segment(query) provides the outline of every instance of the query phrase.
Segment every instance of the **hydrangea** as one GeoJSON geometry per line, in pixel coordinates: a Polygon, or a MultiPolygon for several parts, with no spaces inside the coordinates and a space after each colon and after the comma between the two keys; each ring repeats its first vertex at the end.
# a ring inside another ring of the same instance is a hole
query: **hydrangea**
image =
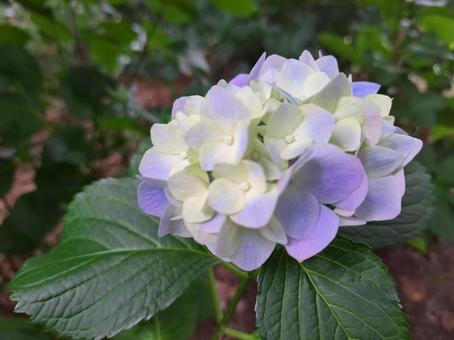
{"type": "Polygon", "coordinates": [[[305,50],[298,60],[263,54],[249,74],[241,74],[228,83],[222,80],[203,96],[182,97],[174,102],[171,122],[167,124],[154,124],[151,129],[152,148],[145,153],[140,164],[141,183],[138,188],[138,204],[145,213],[160,217],[159,236],[173,234],[182,237],[191,237],[219,257],[245,270],[252,270],[261,266],[272,253],[277,244],[283,245],[290,256],[302,262],[320,252],[333,240],[341,226],[361,225],[368,222],[395,218],[400,212],[405,186],[404,168],[422,148],[422,142],[394,126],[394,119],[390,114],[392,101],[389,97],[377,93],[379,85],[366,82],[354,82],[339,70],[334,56],[321,56],[316,60],[305,50]]]}

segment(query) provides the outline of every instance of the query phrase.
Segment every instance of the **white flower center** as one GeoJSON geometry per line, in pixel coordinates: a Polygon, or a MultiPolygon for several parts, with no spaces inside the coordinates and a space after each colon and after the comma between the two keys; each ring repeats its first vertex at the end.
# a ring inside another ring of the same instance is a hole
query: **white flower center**
{"type": "Polygon", "coordinates": [[[247,182],[243,182],[240,184],[240,188],[244,191],[248,191],[251,187],[251,185],[247,182]]]}
{"type": "Polygon", "coordinates": [[[287,135],[284,139],[287,144],[290,144],[294,142],[295,140],[295,139],[294,135],[287,135]]]}
{"type": "Polygon", "coordinates": [[[228,145],[232,145],[234,141],[234,140],[233,136],[229,135],[226,135],[224,138],[224,143],[228,145]]]}
{"type": "Polygon", "coordinates": [[[183,151],[179,153],[179,157],[183,160],[187,159],[187,153],[183,151]]]}

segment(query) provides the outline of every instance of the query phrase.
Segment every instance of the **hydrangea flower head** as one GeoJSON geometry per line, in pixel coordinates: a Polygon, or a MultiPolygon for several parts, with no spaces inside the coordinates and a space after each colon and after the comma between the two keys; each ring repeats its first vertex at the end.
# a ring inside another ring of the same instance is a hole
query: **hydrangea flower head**
{"type": "Polygon", "coordinates": [[[153,147],[144,154],[139,168],[141,182],[138,188],[138,203],[143,211],[160,218],[159,235],[173,234],[182,237],[191,237],[197,242],[206,246],[213,254],[246,270],[256,269],[264,263],[278,244],[283,245],[290,256],[302,261],[320,252],[333,240],[342,225],[361,225],[371,221],[392,219],[399,214],[405,187],[404,168],[422,148],[422,142],[394,126],[394,118],[390,115],[391,98],[377,93],[379,85],[366,82],[354,82],[339,70],[334,56],[321,56],[316,60],[305,50],[299,59],[286,59],[276,55],[262,56],[248,74],[240,74],[228,83],[223,81],[212,87],[205,96],[183,97],[174,102],[171,123],[153,125],[151,132],[153,147]]]}

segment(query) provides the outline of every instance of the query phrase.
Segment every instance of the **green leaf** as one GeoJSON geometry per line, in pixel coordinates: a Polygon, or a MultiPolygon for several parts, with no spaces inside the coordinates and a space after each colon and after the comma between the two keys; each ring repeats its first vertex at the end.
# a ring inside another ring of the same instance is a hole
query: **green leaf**
{"type": "Polygon", "coordinates": [[[23,318],[0,317],[0,339],[15,340],[51,340],[54,338],[52,336],[46,333],[41,329],[35,325],[31,324],[28,320],[23,318]]]}
{"type": "Polygon", "coordinates": [[[197,278],[218,261],[202,248],[188,240],[172,237],[159,238],[157,234],[158,223],[156,219],[145,214],[136,206],[136,188],[138,181],[134,179],[109,179],[97,182],[78,195],[70,206],[64,222],[64,231],[60,245],[48,254],[28,261],[13,280],[10,288],[13,293],[11,298],[18,302],[16,310],[30,315],[33,321],[42,322],[62,335],[78,338],[101,338],[114,335],[120,331],[131,327],[140,321],[151,317],[168,306],[197,278]]]}
{"type": "Polygon", "coordinates": [[[5,24],[1,24],[0,27],[0,45],[24,45],[30,38],[29,34],[21,29],[11,25],[5,24]]]}
{"type": "Polygon", "coordinates": [[[430,181],[430,175],[427,174],[423,166],[416,162],[412,162],[405,168],[406,190],[402,203],[402,210],[399,216],[393,220],[380,222],[371,222],[364,226],[344,227],[341,230],[341,235],[355,242],[363,243],[375,248],[380,248],[395,244],[403,243],[408,239],[419,235],[425,229],[429,228],[429,221],[433,208],[433,187],[430,181]]]}
{"type": "Polygon", "coordinates": [[[283,249],[276,251],[270,260],[263,266],[258,278],[259,288],[257,304],[257,323],[264,338],[269,340],[278,339],[390,339],[401,340],[409,337],[405,315],[401,310],[393,281],[382,262],[365,246],[355,244],[343,239],[337,239],[321,253],[306,261],[300,263],[289,257],[283,249]]]}
{"type": "Polygon", "coordinates": [[[427,31],[435,33],[436,35],[450,47],[450,49],[454,49],[454,36],[452,32],[454,32],[454,18],[443,15],[430,14],[424,16],[420,19],[420,23],[427,31]]]}
{"type": "Polygon", "coordinates": [[[114,340],[130,340],[143,339],[149,340],[153,339],[166,340],[187,340],[194,331],[199,320],[203,320],[207,318],[212,308],[212,302],[209,285],[208,277],[207,275],[192,284],[170,307],[158,313],[149,321],[141,323],[129,330],[123,332],[114,338],[114,340]]]}

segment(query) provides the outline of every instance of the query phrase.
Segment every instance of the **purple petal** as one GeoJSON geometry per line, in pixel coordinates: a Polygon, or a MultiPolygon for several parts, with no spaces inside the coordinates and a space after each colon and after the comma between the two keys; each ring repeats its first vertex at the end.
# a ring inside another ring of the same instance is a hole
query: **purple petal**
{"type": "Polygon", "coordinates": [[[175,218],[181,215],[181,210],[173,205],[169,205],[163,214],[160,220],[160,223],[158,231],[158,236],[162,237],[168,234],[172,234],[183,237],[190,237],[191,235],[185,226],[184,222],[182,218],[175,218]]]}
{"type": "MultiPolygon", "coordinates": [[[[280,71],[287,59],[281,56],[274,54],[266,58],[261,66],[259,71],[258,72],[258,77],[264,75],[267,71],[272,70],[280,71]]],[[[252,75],[252,70],[251,73],[251,80],[253,80],[252,75]]]]}
{"type": "Polygon", "coordinates": [[[345,200],[362,186],[364,181],[365,171],[359,159],[342,151],[341,149],[333,145],[328,144],[324,145],[314,145],[314,153],[311,158],[307,161],[295,175],[295,180],[299,181],[313,193],[322,203],[329,204],[335,204],[345,200]]]}
{"type": "Polygon", "coordinates": [[[189,165],[189,161],[181,159],[180,155],[170,155],[161,153],[157,151],[155,147],[153,147],[147,151],[146,151],[140,163],[139,167],[139,171],[142,176],[150,179],[163,180],[167,180],[171,172],[174,171],[183,169],[185,166],[189,165]]]}
{"type": "Polygon", "coordinates": [[[368,176],[378,178],[384,177],[389,175],[396,171],[402,164],[403,158],[402,154],[389,148],[381,146],[375,146],[371,147],[366,147],[360,150],[358,156],[361,160],[366,171],[368,176]]]}
{"type": "Polygon", "coordinates": [[[162,183],[147,181],[145,180],[140,183],[138,187],[137,197],[138,201],[138,206],[147,214],[159,217],[163,215],[169,204],[166,196],[164,190],[165,182],[160,182],[162,183]]]}
{"type": "Polygon", "coordinates": [[[300,56],[298,60],[305,64],[311,67],[312,69],[317,70],[317,65],[315,61],[315,60],[310,52],[306,50],[304,50],[300,56]]]}
{"type": "Polygon", "coordinates": [[[249,81],[249,74],[243,73],[236,75],[233,79],[229,81],[229,84],[235,85],[239,87],[242,87],[248,85],[249,81]]]}
{"type": "Polygon", "coordinates": [[[257,79],[259,76],[260,71],[264,62],[265,62],[266,58],[266,52],[264,52],[260,57],[256,63],[251,70],[249,74],[249,81],[257,79]]]}
{"type": "Polygon", "coordinates": [[[404,170],[402,169],[393,174],[398,184],[401,197],[404,195],[406,187],[405,180],[404,170]]]}
{"type": "Polygon", "coordinates": [[[330,78],[334,78],[339,72],[338,64],[336,58],[332,56],[328,55],[329,56],[323,56],[316,60],[316,62],[320,70],[321,71],[326,73],[329,77],[330,78]]]}
{"type": "Polygon", "coordinates": [[[216,233],[220,232],[221,229],[224,224],[226,219],[226,215],[218,213],[216,213],[211,219],[205,222],[197,224],[202,231],[209,233],[216,233]]]}
{"type": "Polygon", "coordinates": [[[363,179],[360,186],[354,191],[345,199],[341,201],[334,204],[338,209],[346,210],[349,211],[353,211],[359,207],[364,200],[367,194],[368,190],[368,178],[366,174],[364,174],[363,179]]]}
{"type": "Polygon", "coordinates": [[[355,216],[361,220],[370,221],[379,221],[392,219],[398,216],[401,210],[401,184],[393,175],[381,178],[369,178],[369,188],[368,193],[364,201],[355,212],[355,216]]]}
{"type": "Polygon", "coordinates": [[[276,208],[275,215],[278,220],[284,228],[289,237],[300,240],[307,238],[318,219],[320,214],[320,204],[315,196],[309,192],[305,191],[301,191],[301,187],[290,184],[280,197],[276,208]]]}
{"type": "Polygon", "coordinates": [[[275,242],[272,242],[260,235],[259,231],[255,231],[242,228],[241,233],[241,242],[235,254],[231,259],[233,263],[243,270],[250,271],[258,268],[269,258],[275,247],[275,242]]]}
{"type": "Polygon", "coordinates": [[[376,83],[364,81],[358,81],[356,82],[352,82],[352,86],[353,96],[360,97],[362,98],[368,95],[372,94],[376,94],[380,88],[380,85],[376,83]]]}
{"type": "Polygon", "coordinates": [[[300,262],[315,255],[321,251],[333,240],[337,233],[339,226],[339,220],[336,214],[325,206],[322,206],[320,216],[316,224],[307,238],[303,240],[290,239],[288,244],[285,246],[289,255],[300,262]]]}

